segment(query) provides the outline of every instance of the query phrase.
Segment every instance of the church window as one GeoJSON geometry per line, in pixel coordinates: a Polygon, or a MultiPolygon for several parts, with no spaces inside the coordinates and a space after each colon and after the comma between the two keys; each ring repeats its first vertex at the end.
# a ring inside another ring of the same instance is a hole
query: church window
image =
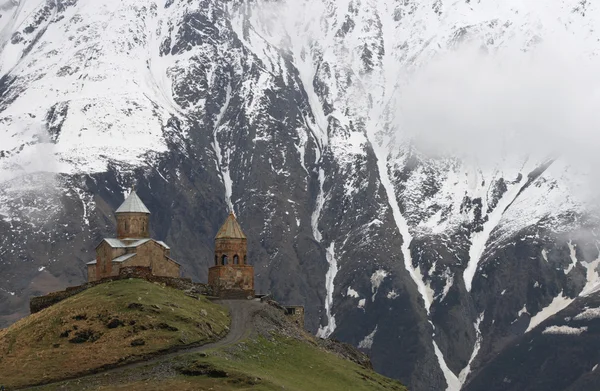
{"type": "Polygon", "coordinates": [[[227,265],[228,263],[228,259],[227,255],[223,255],[222,258],[222,265],[227,265]]]}
{"type": "Polygon", "coordinates": [[[247,264],[247,257],[248,256],[244,255],[244,264],[247,264]]]}
{"type": "Polygon", "coordinates": [[[219,256],[215,255],[215,265],[218,265],[218,257],[219,256]]]}
{"type": "Polygon", "coordinates": [[[239,257],[236,253],[236,255],[234,255],[233,259],[233,263],[236,265],[240,264],[239,263],[239,257]]]}

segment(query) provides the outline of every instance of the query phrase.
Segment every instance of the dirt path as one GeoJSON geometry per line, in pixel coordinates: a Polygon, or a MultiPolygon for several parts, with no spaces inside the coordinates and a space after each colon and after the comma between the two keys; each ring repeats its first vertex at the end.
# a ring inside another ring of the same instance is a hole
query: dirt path
{"type": "MultiPolygon", "coordinates": [[[[118,366],[104,370],[99,370],[89,374],[44,384],[43,386],[47,386],[62,383],[61,389],[71,389],[68,387],[76,387],[82,384],[82,381],[90,380],[99,376],[106,377],[113,373],[133,369],[167,360],[184,354],[197,353],[211,349],[229,346],[241,341],[250,336],[254,330],[254,325],[253,321],[255,314],[265,307],[266,304],[253,300],[222,300],[214,302],[228,308],[231,318],[231,323],[229,333],[222,339],[215,342],[200,346],[178,348],[177,351],[160,355],[118,366]]],[[[20,389],[31,390],[37,389],[40,386],[22,388],[20,389]]]]}

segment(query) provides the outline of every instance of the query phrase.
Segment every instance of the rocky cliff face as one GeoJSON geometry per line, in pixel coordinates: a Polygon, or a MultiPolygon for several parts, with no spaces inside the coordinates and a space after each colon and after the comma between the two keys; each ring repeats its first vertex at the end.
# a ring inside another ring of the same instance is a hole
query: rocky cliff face
{"type": "MultiPolygon", "coordinates": [[[[559,30],[575,36],[593,53],[597,53],[596,8],[586,1],[553,0],[542,4],[385,0],[222,1],[0,0],[0,323],[5,326],[24,314],[29,296],[84,282],[84,264],[93,258],[95,244],[115,230],[113,212],[133,184],[152,213],[152,235],[167,242],[188,276],[204,282],[212,260],[213,236],[232,208],[249,238],[249,260],[255,265],[257,292],[271,292],[281,303],[306,305],[308,328],[321,336],[338,338],[370,353],[375,370],[403,381],[411,390],[458,389],[513,370],[500,362],[552,315],[588,297],[598,282],[597,218],[571,188],[580,177],[564,158],[507,152],[487,165],[452,155],[427,153],[402,119],[404,70],[420,69],[439,56],[469,44],[489,53],[529,50],[559,30]]],[[[595,358],[585,358],[580,370],[591,372],[595,358]]],[[[441,118],[435,131],[442,135],[446,125],[441,118]]]]}

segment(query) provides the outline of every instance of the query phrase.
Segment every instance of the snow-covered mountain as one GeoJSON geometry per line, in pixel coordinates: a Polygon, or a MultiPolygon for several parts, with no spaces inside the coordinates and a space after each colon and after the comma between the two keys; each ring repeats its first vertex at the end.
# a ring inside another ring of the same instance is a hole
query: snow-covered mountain
{"type": "MultiPolygon", "coordinates": [[[[523,139],[504,137],[500,124],[524,128],[571,124],[566,116],[555,115],[570,98],[529,106],[533,98],[514,85],[500,114],[485,111],[495,105],[465,100],[464,80],[488,81],[466,62],[444,62],[439,59],[467,56],[474,47],[481,58],[528,52],[566,38],[581,45],[573,50],[589,59],[600,53],[599,7],[586,0],[519,1],[307,0],[292,1],[202,0],[0,0],[0,324],[7,325],[25,313],[28,296],[80,283],[97,242],[114,229],[113,211],[133,184],[151,210],[154,235],[167,241],[188,275],[204,281],[212,256],[213,236],[231,207],[247,233],[259,291],[270,291],[282,302],[307,306],[307,327],[321,336],[341,339],[368,351],[378,372],[401,379],[413,390],[458,390],[468,383],[481,384],[514,369],[499,357],[545,325],[557,311],[567,311],[593,295],[600,281],[596,217],[579,188],[591,177],[553,149],[523,147],[523,139]],[[470,143],[493,160],[459,150],[470,143]],[[435,82],[454,74],[466,74],[453,85],[435,82]],[[544,121],[530,120],[530,111],[541,111],[544,121]],[[460,153],[439,153],[447,144],[458,148],[460,153]],[[457,132],[474,127],[481,133],[457,132]]],[[[533,88],[552,96],[545,78],[520,72],[533,88]]],[[[594,356],[578,372],[595,377],[594,356]]],[[[531,384],[519,389],[540,389],[531,384]]]]}

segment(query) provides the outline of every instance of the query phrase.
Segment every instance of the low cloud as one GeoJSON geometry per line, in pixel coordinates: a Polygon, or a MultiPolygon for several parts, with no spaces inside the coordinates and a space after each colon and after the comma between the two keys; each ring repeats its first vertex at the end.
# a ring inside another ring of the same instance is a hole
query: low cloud
{"type": "Polygon", "coordinates": [[[472,158],[483,163],[493,163],[508,155],[532,155],[536,157],[565,155],[576,164],[599,160],[596,152],[600,146],[600,114],[596,111],[600,104],[600,75],[597,71],[599,62],[571,48],[547,44],[527,52],[506,50],[491,54],[483,51],[478,47],[468,46],[439,55],[429,63],[409,75],[401,91],[399,128],[412,136],[423,150],[436,155],[449,155],[472,158]]]}

